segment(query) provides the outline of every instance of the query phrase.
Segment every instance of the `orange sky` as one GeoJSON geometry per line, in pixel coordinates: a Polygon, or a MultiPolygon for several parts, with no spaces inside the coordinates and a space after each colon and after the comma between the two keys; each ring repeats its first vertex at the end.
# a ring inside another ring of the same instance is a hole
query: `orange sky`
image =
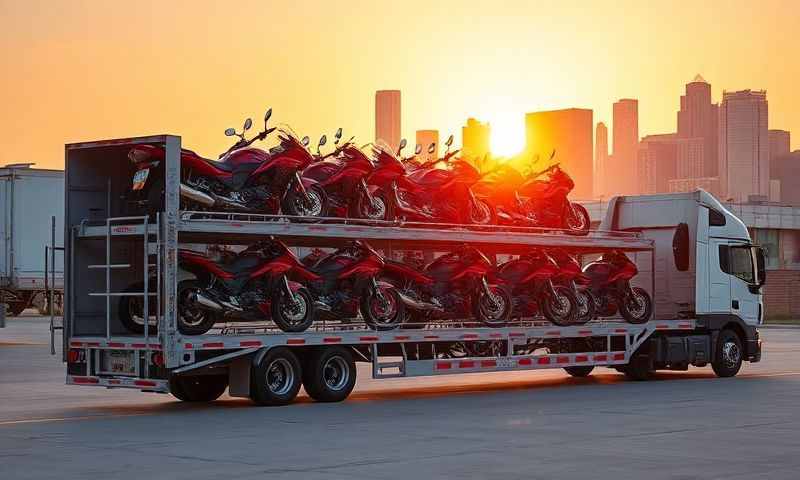
{"type": "Polygon", "coordinates": [[[0,1],[0,103],[4,115],[0,116],[0,163],[35,162],[41,167],[62,167],[64,142],[167,132],[183,135],[186,146],[213,157],[230,145],[221,132],[228,126],[239,126],[244,116],[260,117],[266,106],[275,107],[274,120],[290,123],[301,135],[331,134],[338,125],[365,142],[372,139],[374,90],[395,87],[403,91],[403,135],[413,139],[414,129],[437,128],[460,141],[460,127],[470,114],[506,127],[505,144],[522,141],[524,112],[576,106],[595,109],[595,121],[611,122],[611,102],[624,96],[640,99],[640,135],[675,131],[675,114],[684,84],[700,72],[712,85],[714,99],[719,101],[722,89],[767,89],[770,106],[770,127],[794,130],[793,148],[800,146],[799,46],[800,9],[796,1],[636,1],[514,2],[401,0],[347,1],[136,1],[0,1]]]}

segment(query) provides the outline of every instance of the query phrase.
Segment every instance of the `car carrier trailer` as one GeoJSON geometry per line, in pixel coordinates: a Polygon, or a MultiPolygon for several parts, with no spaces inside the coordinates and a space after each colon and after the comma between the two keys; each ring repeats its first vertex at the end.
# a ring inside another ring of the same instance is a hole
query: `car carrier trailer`
{"type": "Polygon", "coordinates": [[[356,381],[355,362],[370,362],[374,378],[407,377],[562,368],[575,377],[587,375],[596,367],[614,367],[633,379],[645,379],[656,369],[686,370],[689,366],[712,365],[718,376],[735,376],[743,361],[760,361],[761,349],[757,328],[762,319],[760,288],[764,280],[762,251],[751,244],[746,227],[707,192],[613,199],[600,229],[581,237],[545,229],[355,221],[350,219],[325,219],[311,223],[281,216],[185,211],[179,207],[181,137],[163,135],[66,145],[66,289],[63,351],[68,384],[170,393],[185,401],[211,401],[228,389],[229,395],[271,405],[291,403],[301,385],[317,401],[338,401],[348,397],[356,381]],[[624,251],[637,262],[640,273],[634,280],[654,298],[654,314],[648,323],[633,325],[617,317],[599,318],[580,326],[556,326],[540,318],[515,319],[502,328],[483,327],[468,319],[383,331],[372,330],[360,321],[319,321],[303,333],[282,333],[271,321],[220,324],[204,335],[184,336],[177,330],[177,283],[183,274],[177,265],[178,244],[247,245],[272,235],[293,248],[336,247],[358,238],[389,254],[398,251],[444,252],[466,242],[493,256],[518,255],[533,247],[570,249],[586,259],[613,250],[624,251]],[[143,143],[164,145],[167,156],[149,174],[164,176],[164,188],[155,213],[137,211],[124,196],[135,172],[126,155],[132,146],[143,143]],[[146,322],[141,336],[126,332],[119,319],[119,298],[139,295],[156,323],[146,322]],[[141,284],[139,292],[127,287],[141,284]]]}

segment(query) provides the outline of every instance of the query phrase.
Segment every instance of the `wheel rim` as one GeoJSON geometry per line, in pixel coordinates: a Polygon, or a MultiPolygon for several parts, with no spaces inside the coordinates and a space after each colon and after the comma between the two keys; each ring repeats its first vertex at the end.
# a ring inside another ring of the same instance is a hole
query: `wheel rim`
{"type": "Polygon", "coordinates": [[[284,295],[280,307],[281,316],[290,324],[295,325],[301,324],[305,320],[308,309],[308,304],[306,298],[301,294],[295,293],[293,302],[287,295],[284,295]]]}
{"type": "Polygon", "coordinates": [[[579,318],[583,318],[588,315],[590,308],[590,304],[589,306],[590,300],[588,294],[584,292],[579,292],[577,296],[577,313],[579,318]]]}
{"type": "Polygon", "coordinates": [[[387,288],[381,288],[381,296],[373,294],[370,296],[369,307],[370,314],[374,323],[381,325],[391,325],[395,323],[398,311],[398,300],[392,291],[387,288]]]}
{"type": "Polygon", "coordinates": [[[570,206],[571,215],[567,215],[567,225],[569,229],[574,230],[582,230],[586,228],[586,220],[583,214],[578,208],[573,205],[570,206]]]}
{"type": "Polygon", "coordinates": [[[501,321],[503,318],[508,305],[505,296],[496,288],[490,288],[490,295],[484,293],[479,300],[479,308],[484,320],[490,323],[501,321]]]}
{"type": "Polygon", "coordinates": [[[549,300],[550,310],[553,315],[560,319],[564,319],[568,317],[570,313],[570,304],[569,299],[565,295],[557,294],[553,297],[551,296],[549,300]]]}
{"type": "MultiPolygon", "coordinates": [[[[129,314],[131,321],[135,324],[140,326],[144,326],[143,305],[143,300],[136,298],[129,298],[129,314]]],[[[151,326],[153,326],[156,324],[155,320],[150,320],[150,316],[147,316],[151,326]]]]}
{"type": "Polygon", "coordinates": [[[272,361],[269,365],[266,372],[266,385],[270,392],[276,395],[285,395],[290,391],[294,382],[294,370],[288,360],[284,358],[279,358],[272,361]]]}
{"type": "Polygon", "coordinates": [[[322,212],[322,202],[321,195],[313,189],[306,190],[305,196],[301,195],[297,196],[295,203],[298,214],[302,216],[321,216],[322,212]]]}
{"type": "Polygon", "coordinates": [[[491,211],[489,206],[485,202],[481,201],[477,201],[470,207],[470,214],[471,220],[473,224],[480,224],[482,225],[491,223],[491,211]]]}
{"type": "Polygon", "coordinates": [[[191,299],[193,295],[200,291],[196,288],[194,289],[188,289],[183,292],[181,296],[180,308],[180,319],[183,324],[187,326],[194,327],[201,325],[205,320],[206,313],[201,309],[196,307],[194,303],[191,299]]]}
{"type": "Polygon", "coordinates": [[[324,365],[322,371],[323,380],[328,389],[335,391],[343,390],[349,381],[350,373],[347,362],[340,356],[334,356],[327,360],[324,365]]]}
{"type": "Polygon", "coordinates": [[[741,358],[741,351],[738,345],[733,341],[729,340],[724,343],[722,347],[722,356],[723,362],[726,368],[735,368],[741,358]]]}
{"type": "Polygon", "coordinates": [[[371,201],[362,201],[363,208],[362,208],[364,216],[369,219],[378,220],[384,219],[386,215],[386,202],[381,196],[373,196],[371,201]]]}
{"type": "Polygon", "coordinates": [[[628,296],[627,304],[629,313],[635,318],[639,319],[643,318],[646,313],[647,308],[647,300],[641,292],[634,290],[631,295],[628,296]]]}

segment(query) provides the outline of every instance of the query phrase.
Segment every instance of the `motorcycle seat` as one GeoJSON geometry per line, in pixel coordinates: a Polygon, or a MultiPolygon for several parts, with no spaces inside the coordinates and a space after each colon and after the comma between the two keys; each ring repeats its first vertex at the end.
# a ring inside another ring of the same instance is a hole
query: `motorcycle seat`
{"type": "Polygon", "coordinates": [[[452,180],[452,172],[440,169],[433,169],[431,170],[425,171],[417,175],[413,174],[408,177],[408,180],[412,183],[422,187],[433,187],[442,186],[452,180]]]}

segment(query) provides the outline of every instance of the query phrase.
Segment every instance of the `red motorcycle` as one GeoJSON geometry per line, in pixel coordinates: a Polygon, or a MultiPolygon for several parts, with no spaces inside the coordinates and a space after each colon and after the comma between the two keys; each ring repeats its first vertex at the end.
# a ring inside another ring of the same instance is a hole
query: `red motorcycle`
{"type": "Polygon", "coordinates": [[[651,318],[653,306],[651,297],[644,289],[637,287],[631,287],[630,280],[639,273],[636,264],[632,261],[622,251],[612,251],[602,255],[600,259],[585,266],[583,271],[590,280],[590,289],[595,299],[597,314],[603,317],[610,317],[619,312],[627,322],[635,324],[645,323],[651,318]]]}
{"type": "MultiPolygon", "coordinates": [[[[325,208],[325,191],[310,179],[300,179],[299,172],[314,160],[314,156],[306,149],[306,144],[287,131],[280,131],[280,144],[269,152],[249,146],[256,140],[262,140],[275,129],[266,127],[271,114],[271,108],[264,117],[264,130],[249,140],[244,135],[252,127],[252,121],[248,118],[241,133],[229,128],[225,132],[226,136],[238,136],[239,140],[221,156],[219,161],[208,160],[189,150],[181,149],[181,177],[180,192],[183,209],[276,214],[282,210],[285,214],[303,216],[321,216],[325,208]]],[[[138,207],[158,206],[156,199],[163,197],[164,174],[150,176],[150,171],[159,166],[165,159],[165,148],[158,145],[138,145],[128,153],[135,170],[128,200],[138,207]]]]}
{"type": "Polygon", "coordinates": [[[581,264],[576,255],[571,254],[567,251],[563,249],[550,249],[548,252],[558,265],[560,271],[554,276],[553,280],[556,285],[563,285],[571,290],[577,301],[577,311],[574,324],[581,325],[586,323],[594,318],[596,310],[595,299],[588,287],[591,282],[589,276],[583,273],[581,264]]]}
{"type": "Polygon", "coordinates": [[[316,276],[307,285],[315,300],[315,305],[323,312],[337,319],[347,319],[357,316],[359,312],[368,326],[378,330],[387,330],[399,327],[405,316],[404,307],[394,286],[378,279],[385,267],[385,259],[365,242],[356,241],[327,255],[312,251],[312,258],[303,260],[305,264],[316,276]]]}
{"type": "Polygon", "coordinates": [[[556,163],[535,175],[518,187],[516,191],[517,199],[516,213],[526,218],[530,226],[564,229],[568,233],[587,235],[590,227],[590,218],[588,212],[582,205],[568,201],[568,194],[574,187],[574,182],[566,172],[556,163]],[[545,181],[538,178],[547,173],[548,177],[545,181]]]}
{"type": "Polygon", "coordinates": [[[182,280],[178,283],[177,295],[178,303],[178,330],[185,335],[200,335],[212,328],[215,323],[225,321],[261,321],[270,317],[280,329],[287,332],[300,332],[306,330],[314,321],[315,308],[310,291],[301,282],[308,282],[318,278],[300,263],[296,256],[282,242],[270,240],[254,244],[224,262],[218,262],[203,253],[182,249],[178,252],[179,268],[193,277],[182,280]]]}
{"type": "Polygon", "coordinates": [[[541,249],[533,249],[526,254],[502,264],[497,270],[495,278],[497,282],[511,290],[513,299],[513,315],[520,318],[525,317],[531,317],[541,313],[551,322],[560,326],[567,326],[574,322],[577,311],[577,300],[572,290],[565,286],[556,284],[554,280],[560,273],[559,265],[551,256],[541,249]]]}
{"type": "Polygon", "coordinates": [[[508,322],[512,309],[510,292],[504,287],[488,282],[495,267],[489,259],[475,248],[465,245],[459,249],[436,259],[421,270],[399,262],[387,260],[383,275],[389,282],[398,287],[398,295],[403,304],[411,311],[408,327],[420,327],[432,320],[463,320],[474,318],[485,325],[492,327],[502,327],[508,322]]]}

